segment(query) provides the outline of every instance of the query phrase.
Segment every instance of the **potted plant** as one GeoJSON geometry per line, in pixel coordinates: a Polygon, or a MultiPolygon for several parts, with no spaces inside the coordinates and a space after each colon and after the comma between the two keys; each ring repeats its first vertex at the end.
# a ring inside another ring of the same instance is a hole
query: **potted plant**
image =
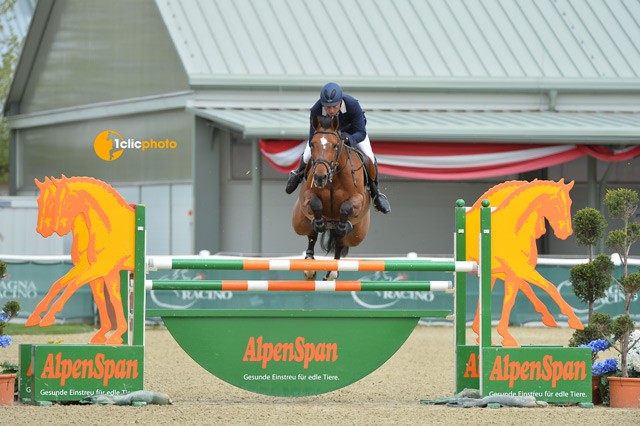
{"type": "Polygon", "coordinates": [[[618,358],[609,358],[602,362],[594,363],[592,368],[593,374],[599,374],[599,388],[603,403],[609,403],[612,407],[627,408],[640,408],[640,331],[633,329],[633,323],[628,316],[622,315],[613,320],[610,315],[603,313],[595,313],[592,319],[592,326],[597,329],[608,345],[619,353],[618,358]],[[626,360],[622,362],[623,355],[626,360]]]}
{"type": "MultiPolygon", "coordinates": [[[[594,311],[594,305],[597,300],[605,296],[605,292],[611,283],[611,275],[614,269],[614,265],[609,256],[605,254],[599,254],[594,258],[594,249],[599,243],[603,237],[607,223],[601,212],[592,208],[584,208],[575,213],[573,220],[574,235],[578,246],[588,246],[588,263],[577,265],[570,270],[570,280],[574,294],[582,301],[588,305],[588,323],[583,330],[575,330],[568,346],[590,347],[592,351],[592,403],[597,404],[602,403],[601,394],[601,376],[611,372],[611,362],[605,365],[601,362],[597,362],[598,353],[609,348],[608,342],[600,337],[600,333],[591,324],[594,311]]],[[[615,371],[615,359],[612,366],[615,371]]]]}
{"type": "Polygon", "coordinates": [[[629,312],[631,302],[640,289],[640,272],[629,272],[628,263],[629,253],[632,245],[640,239],[640,225],[634,221],[639,202],[638,192],[628,189],[621,188],[613,190],[608,190],[604,201],[611,217],[621,219],[623,224],[622,229],[616,229],[609,232],[606,242],[606,246],[618,255],[623,269],[622,276],[613,279],[621,288],[625,296],[625,313],[612,320],[607,314],[599,314],[598,319],[594,323],[599,332],[606,338],[614,349],[619,352],[618,365],[619,375],[609,377],[610,398],[612,407],[626,407],[631,406],[640,408],[640,365],[636,362],[635,355],[640,343],[640,334],[634,331],[634,324],[629,312]],[[636,394],[630,396],[629,401],[624,399],[631,392],[636,394]]]}
{"type": "Polygon", "coordinates": [[[617,370],[616,358],[610,358],[603,361],[597,361],[599,353],[610,348],[607,339],[596,339],[586,344],[580,344],[579,347],[587,347],[591,349],[592,353],[592,402],[595,404],[601,404],[604,400],[608,405],[609,401],[608,392],[608,382],[604,381],[604,378],[609,376],[617,370]]]}
{"type": "MultiPolygon", "coordinates": [[[[15,390],[15,382],[17,369],[17,365],[8,363],[4,363],[0,365],[0,405],[10,405],[13,403],[15,390]]],[[[5,334],[5,328],[9,321],[16,316],[20,309],[20,304],[16,301],[7,301],[0,312],[0,348],[8,347],[12,342],[12,337],[5,334]]]]}

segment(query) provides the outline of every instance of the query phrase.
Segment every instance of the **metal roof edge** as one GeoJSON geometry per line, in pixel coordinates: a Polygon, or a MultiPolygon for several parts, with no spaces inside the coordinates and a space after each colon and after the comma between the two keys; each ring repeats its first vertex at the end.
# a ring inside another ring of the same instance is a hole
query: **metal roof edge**
{"type": "MultiPolygon", "coordinates": [[[[531,143],[622,144],[640,145],[640,135],[637,125],[624,125],[618,120],[609,121],[610,126],[604,126],[601,121],[586,127],[584,118],[590,114],[578,114],[583,119],[571,123],[572,114],[568,113],[541,112],[537,113],[524,112],[507,114],[508,119],[503,125],[495,123],[495,118],[501,114],[491,114],[493,124],[481,124],[482,113],[454,112],[456,113],[433,113],[437,115],[446,114],[449,119],[433,125],[425,123],[424,127],[412,120],[413,125],[407,126],[400,123],[376,122],[371,113],[368,129],[374,140],[408,141],[457,142],[531,143]],[[520,123],[514,122],[513,118],[519,115],[525,117],[530,114],[555,118],[563,116],[562,120],[536,127],[536,125],[528,120],[520,123]],[[453,117],[463,118],[472,116],[472,120],[456,122],[453,117]]],[[[256,117],[256,111],[215,109],[189,107],[188,110],[197,116],[210,120],[220,126],[240,133],[245,138],[282,139],[298,139],[302,140],[308,136],[308,130],[304,122],[292,121],[291,116],[295,111],[268,111],[272,114],[284,114],[278,121],[265,117],[256,117]],[[243,117],[246,113],[251,115],[243,117]]],[[[597,114],[596,117],[607,117],[611,114],[597,114]]]]}
{"type": "Polygon", "coordinates": [[[563,78],[467,78],[448,77],[436,78],[365,78],[353,76],[331,76],[327,77],[317,76],[312,77],[302,76],[239,76],[217,75],[189,75],[189,83],[192,89],[230,89],[247,90],[280,88],[293,90],[300,89],[311,89],[316,90],[327,82],[334,81],[349,89],[363,89],[386,92],[391,91],[428,91],[437,90],[460,91],[482,91],[486,92],[495,91],[549,91],[554,90],[566,92],[613,92],[640,93],[640,78],[587,78],[583,79],[563,78]]]}
{"type": "Polygon", "coordinates": [[[80,105],[52,110],[9,116],[8,121],[11,129],[21,129],[75,122],[87,120],[138,114],[161,111],[180,109],[184,109],[194,93],[190,91],[177,92],[111,101],[80,105]]]}

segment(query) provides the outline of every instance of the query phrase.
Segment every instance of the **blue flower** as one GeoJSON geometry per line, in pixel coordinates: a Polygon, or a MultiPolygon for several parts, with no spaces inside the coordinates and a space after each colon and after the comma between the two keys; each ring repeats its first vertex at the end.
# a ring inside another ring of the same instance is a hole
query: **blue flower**
{"type": "Polygon", "coordinates": [[[0,314],[0,322],[7,322],[9,318],[8,319],[8,314],[6,314],[3,310],[0,314]]]}
{"type": "Polygon", "coordinates": [[[12,337],[7,335],[0,335],[0,347],[8,347],[12,342],[12,337]]]}
{"type": "Polygon", "coordinates": [[[600,361],[593,364],[592,369],[592,375],[595,376],[602,375],[614,372],[617,370],[617,363],[615,358],[609,358],[604,361],[600,361]]]}
{"type": "Polygon", "coordinates": [[[607,341],[604,339],[599,339],[592,341],[587,344],[582,344],[578,346],[581,347],[587,347],[591,348],[592,352],[593,353],[597,353],[604,350],[608,349],[609,345],[607,341]]]}

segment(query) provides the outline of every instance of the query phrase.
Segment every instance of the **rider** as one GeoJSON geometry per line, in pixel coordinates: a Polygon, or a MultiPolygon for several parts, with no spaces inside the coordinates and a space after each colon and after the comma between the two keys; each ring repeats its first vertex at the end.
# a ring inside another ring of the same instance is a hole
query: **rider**
{"type": "MultiPolygon", "coordinates": [[[[364,160],[367,166],[368,184],[375,208],[385,214],[390,212],[391,208],[387,197],[378,190],[378,172],[377,161],[374,156],[366,129],[366,120],[365,115],[357,99],[349,95],[343,93],[341,87],[335,83],[328,83],[322,88],[319,100],[310,108],[310,118],[321,115],[338,116],[340,133],[343,140],[346,144],[357,148],[368,157],[368,161],[364,160]]],[[[303,178],[307,163],[311,157],[311,149],[309,144],[307,143],[298,168],[290,173],[285,192],[290,195],[298,186],[303,178]]],[[[309,140],[313,137],[314,130],[311,126],[309,140]]]]}

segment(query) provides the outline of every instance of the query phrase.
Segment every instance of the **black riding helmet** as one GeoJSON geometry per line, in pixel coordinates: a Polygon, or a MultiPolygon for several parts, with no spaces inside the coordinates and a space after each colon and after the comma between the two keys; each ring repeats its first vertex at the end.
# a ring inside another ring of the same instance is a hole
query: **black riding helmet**
{"type": "Polygon", "coordinates": [[[343,95],[341,87],[337,84],[332,82],[326,84],[321,91],[320,98],[322,106],[326,107],[330,107],[338,105],[342,100],[343,95]]]}

